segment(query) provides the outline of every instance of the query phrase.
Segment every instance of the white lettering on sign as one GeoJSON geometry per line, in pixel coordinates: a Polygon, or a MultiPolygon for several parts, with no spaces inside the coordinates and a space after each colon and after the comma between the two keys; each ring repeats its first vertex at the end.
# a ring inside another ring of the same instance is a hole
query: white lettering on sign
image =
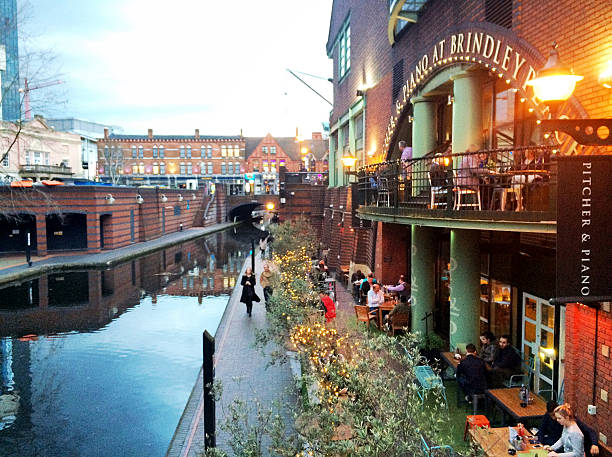
{"type": "Polygon", "coordinates": [[[581,204],[580,213],[582,232],[580,236],[582,249],[581,250],[580,279],[581,288],[580,292],[582,296],[586,296],[590,295],[591,272],[590,274],[591,250],[590,246],[591,236],[590,232],[592,209],[591,202],[592,198],[584,198],[592,196],[592,174],[591,170],[592,166],[592,162],[582,162],[582,179],[581,204]]]}

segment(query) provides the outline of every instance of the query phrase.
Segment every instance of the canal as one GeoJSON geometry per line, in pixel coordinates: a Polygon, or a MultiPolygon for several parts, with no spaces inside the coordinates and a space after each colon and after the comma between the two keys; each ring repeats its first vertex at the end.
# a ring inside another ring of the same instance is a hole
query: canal
{"type": "Polygon", "coordinates": [[[74,271],[50,274],[0,289],[0,455],[17,457],[40,456],[84,457],[163,456],[167,448],[194,384],[201,365],[202,332],[204,328],[214,335],[242,266],[249,253],[249,236],[232,231],[215,234],[168,248],[107,270],[74,271]]]}

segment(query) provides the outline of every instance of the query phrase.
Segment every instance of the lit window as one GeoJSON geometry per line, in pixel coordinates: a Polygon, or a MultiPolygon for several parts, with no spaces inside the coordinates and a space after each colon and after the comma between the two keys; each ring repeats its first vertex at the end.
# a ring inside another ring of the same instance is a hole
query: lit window
{"type": "Polygon", "coordinates": [[[154,162],[152,170],[153,174],[158,175],[160,171],[159,166],[157,162],[154,162]]]}
{"type": "Polygon", "coordinates": [[[145,172],[145,167],[144,163],[141,162],[139,165],[138,170],[139,174],[144,174],[145,172]]]}
{"type": "Polygon", "coordinates": [[[271,167],[272,171],[276,171],[276,160],[272,159],[274,160],[271,160],[271,167]]]}
{"type": "Polygon", "coordinates": [[[222,157],[226,157],[227,155],[227,147],[226,145],[222,145],[221,148],[221,155],[222,157]]]}
{"type": "Polygon", "coordinates": [[[235,145],[234,148],[234,157],[239,157],[240,155],[240,149],[239,145],[235,145]]]}
{"type": "Polygon", "coordinates": [[[279,166],[281,167],[285,167],[286,166],[286,162],[285,159],[281,159],[280,162],[279,166]]]}
{"type": "Polygon", "coordinates": [[[138,166],[137,164],[133,164],[132,167],[132,174],[137,174],[138,172],[138,166]]]}
{"type": "Polygon", "coordinates": [[[263,162],[262,160],[262,165],[264,172],[268,172],[268,162],[269,161],[265,160],[263,162]]]}
{"type": "Polygon", "coordinates": [[[339,48],[338,53],[338,78],[341,79],[347,73],[350,68],[350,24],[347,22],[343,29],[340,33],[338,40],[338,44],[339,48]]]}

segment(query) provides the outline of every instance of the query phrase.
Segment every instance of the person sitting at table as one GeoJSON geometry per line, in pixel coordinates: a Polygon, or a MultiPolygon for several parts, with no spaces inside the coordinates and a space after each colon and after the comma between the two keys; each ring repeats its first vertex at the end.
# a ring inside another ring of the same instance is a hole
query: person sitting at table
{"type": "Polygon", "coordinates": [[[480,356],[489,366],[491,366],[495,358],[498,346],[495,340],[495,337],[493,333],[489,331],[484,331],[486,332],[481,333],[480,338],[481,345],[480,356]]]}
{"type": "Polygon", "coordinates": [[[464,392],[466,396],[466,401],[470,401],[473,394],[482,394],[487,389],[486,370],[486,363],[477,354],[475,345],[471,343],[466,345],[466,356],[459,364],[456,372],[457,382],[464,392]]]}
{"type": "Polygon", "coordinates": [[[556,421],[563,426],[561,437],[554,444],[544,446],[544,448],[552,452],[547,453],[549,457],[584,457],[584,435],[576,423],[572,410],[570,405],[566,403],[555,408],[554,412],[556,421]],[[562,453],[556,452],[562,448],[564,449],[562,453]]]}
{"type": "Polygon", "coordinates": [[[399,297],[405,296],[407,299],[410,295],[410,286],[405,280],[405,275],[401,274],[397,286],[386,285],[385,288],[387,292],[397,293],[399,297]]]}
{"type": "MultiPolygon", "coordinates": [[[[512,186],[517,196],[517,206],[516,211],[521,211],[524,209],[523,198],[523,192],[525,189],[525,184],[530,184],[542,180],[542,176],[534,173],[528,174],[518,174],[512,176],[512,186]]],[[[534,149],[528,149],[525,153],[525,157],[524,159],[517,168],[517,171],[524,170],[540,170],[543,166],[543,158],[537,158],[534,149]]]]}
{"type": "Polygon", "coordinates": [[[375,280],[374,275],[371,271],[367,276],[367,278],[362,281],[360,286],[360,290],[361,300],[362,304],[367,304],[367,295],[371,288],[373,284],[377,283],[376,278],[375,280]]]}
{"type": "Polygon", "coordinates": [[[537,435],[539,443],[543,445],[551,445],[558,441],[561,436],[563,428],[556,420],[554,411],[558,405],[556,401],[552,400],[547,402],[546,406],[547,410],[547,413],[543,415],[537,435]]]}
{"type": "Polygon", "coordinates": [[[361,284],[365,278],[365,276],[362,271],[359,269],[351,275],[351,282],[353,286],[353,293],[354,297],[358,299],[359,297],[359,289],[361,285],[361,284]]]}
{"type": "Polygon", "coordinates": [[[411,308],[411,299],[404,295],[400,295],[400,299],[398,303],[394,307],[384,318],[385,323],[384,328],[386,331],[390,331],[390,326],[393,322],[393,316],[410,314],[411,308]]]}
{"type": "Polygon", "coordinates": [[[496,387],[503,387],[505,380],[509,379],[514,374],[519,374],[521,371],[521,360],[519,355],[510,343],[510,339],[509,335],[505,335],[499,338],[498,346],[499,346],[492,364],[492,369],[489,371],[490,385],[496,387]]]}
{"type": "Polygon", "coordinates": [[[380,288],[380,284],[374,283],[371,288],[368,292],[367,297],[367,302],[369,309],[370,307],[370,312],[377,311],[380,306],[384,303],[384,295],[380,288]]]}
{"type": "Polygon", "coordinates": [[[590,457],[599,455],[598,439],[598,435],[595,429],[592,428],[575,416],[574,418],[576,423],[584,436],[584,448],[586,457],[590,457]]]}

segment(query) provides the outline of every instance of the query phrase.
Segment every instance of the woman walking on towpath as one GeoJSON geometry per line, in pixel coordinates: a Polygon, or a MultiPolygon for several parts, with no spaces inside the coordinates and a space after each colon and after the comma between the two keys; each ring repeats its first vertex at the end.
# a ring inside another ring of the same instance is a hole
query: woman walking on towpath
{"type": "Polygon", "coordinates": [[[246,309],[247,313],[251,318],[252,312],[253,301],[258,302],[260,301],[260,299],[255,292],[255,288],[256,280],[255,276],[252,271],[251,267],[247,267],[246,271],[241,280],[241,284],[243,287],[240,301],[246,304],[246,309]]]}

